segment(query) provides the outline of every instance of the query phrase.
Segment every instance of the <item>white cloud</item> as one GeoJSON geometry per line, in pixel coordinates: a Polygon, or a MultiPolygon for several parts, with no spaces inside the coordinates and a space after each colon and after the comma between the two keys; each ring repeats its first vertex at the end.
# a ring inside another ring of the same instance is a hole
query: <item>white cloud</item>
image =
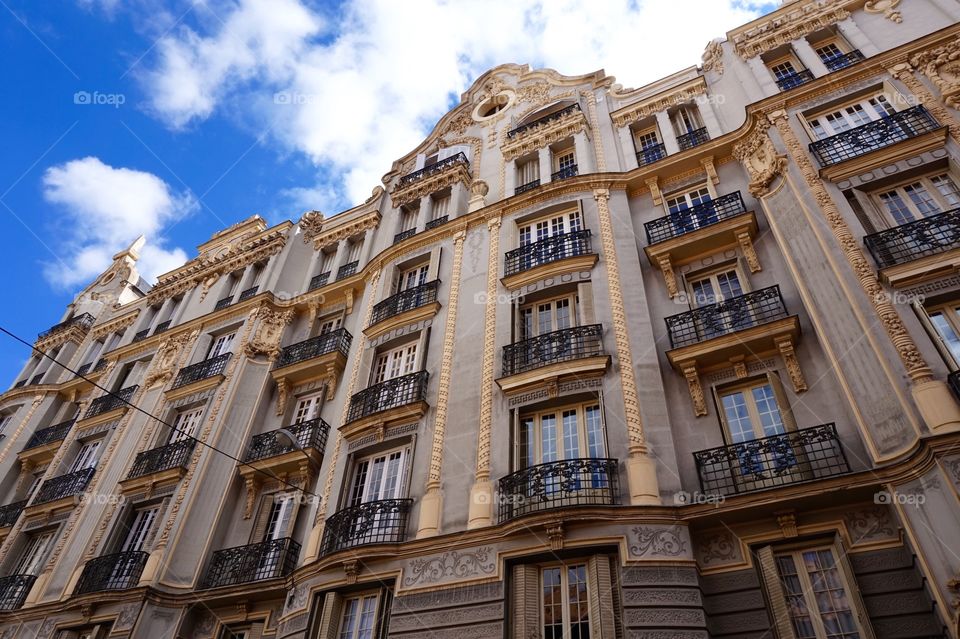
{"type": "Polygon", "coordinates": [[[65,288],[85,283],[101,273],[110,263],[113,255],[125,248],[140,235],[145,235],[148,241],[141,254],[137,269],[149,280],[184,263],[188,257],[183,249],[165,247],[164,227],[195,210],[198,204],[190,193],[175,193],[166,182],[151,173],[109,166],[96,157],[86,157],[48,168],[43,177],[44,199],[63,208],[59,230],[61,260],[44,264],[44,275],[52,285],[65,288]]]}
{"type": "Polygon", "coordinates": [[[410,150],[478,74],[499,63],[514,62],[550,67],[570,76],[604,68],[626,86],[638,86],[698,62],[707,41],[757,16],[760,3],[753,0],[539,0],[523,4],[514,0],[396,2],[392,0],[347,0],[331,25],[302,0],[223,0],[205,5],[220,17],[195,30],[183,27],[161,38],[155,66],[143,77],[154,110],[173,127],[183,127],[210,117],[219,107],[245,105],[245,113],[272,127],[273,134],[286,148],[306,154],[327,176],[311,188],[320,193],[337,193],[336,201],[314,202],[314,206],[338,206],[366,198],[393,161],[410,150]],[[288,99],[278,105],[277,92],[288,99]]]}

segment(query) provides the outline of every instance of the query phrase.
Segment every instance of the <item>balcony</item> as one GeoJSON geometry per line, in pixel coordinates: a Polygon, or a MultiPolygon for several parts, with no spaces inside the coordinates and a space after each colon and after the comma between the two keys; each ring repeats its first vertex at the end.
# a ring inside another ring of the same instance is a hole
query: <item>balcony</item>
{"type": "Polygon", "coordinates": [[[52,460],[61,443],[66,437],[75,423],[73,419],[35,431],[31,436],[24,447],[17,455],[21,463],[28,462],[36,466],[52,460]]]}
{"type": "Polygon", "coordinates": [[[955,272],[960,266],[960,231],[960,207],[896,227],[865,236],[864,242],[880,269],[884,271],[883,276],[891,285],[901,285],[914,283],[920,279],[943,275],[945,271],[955,272]]]}
{"type": "MultiPolygon", "coordinates": [[[[746,208],[740,192],[738,191],[717,198],[645,223],[644,227],[648,244],[653,245],[696,232],[701,229],[715,225],[723,221],[738,217],[746,214],[746,208]]],[[[740,221],[746,224],[746,219],[740,221]]]]}
{"type": "Polygon", "coordinates": [[[514,191],[514,195],[519,195],[540,186],[541,180],[537,179],[515,187],[514,191]]]}
{"type": "Polygon", "coordinates": [[[354,261],[349,263],[345,264],[338,269],[337,276],[337,280],[340,280],[355,274],[359,265],[359,261],[354,261]]]}
{"type": "Polygon", "coordinates": [[[27,380],[24,379],[16,382],[13,387],[15,389],[23,388],[27,384],[27,380]]]}
{"type": "Polygon", "coordinates": [[[330,373],[334,373],[333,384],[343,371],[352,341],[352,335],[343,327],[282,348],[271,374],[275,381],[297,384],[314,379],[329,377],[330,373]]]}
{"type": "Polygon", "coordinates": [[[154,328],[153,333],[154,335],[158,335],[163,333],[168,330],[171,326],[172,320],[167,320],[160,323],[154,328]]]}
{"type": "Polygon", "coordinates": [[[74,504],[73,499],[84,492],[95,472],[95,468],[90,467],[53,478],[43,482],[27,510],[31,510],[40,505],[49,505],[44,510],[52,509],[54,502],[68,501],[71,508],[74,504]]]}
{"type": "Polygon", "coordinates": [[[283,437],[279,437],[279,429],[254,436],[244,458],[245,462],[249,463],[284,455],[296,451],[316,451],[319,457],[323,455],[330,427],[324,420],[318,417],[307,421],[298,423],[283,429],[293,435],[299,448],[293,446],[283,437]]]}
{"type": "Polygon", "coordinates": [[[185,439],[166,445],[138,453],[127,476],[120,484],[122,492],[129,494],[143,490],[152,490],[158,487],[177,483],[183,476],[195,445],[195,439],[185,439]]]}
{"type": "Polygon", "coordinates": [[[221,550],[214,552],[201,587],[207,589],[262,581],[285,577],[294,570],[301,548],[300,544],[290,538],[282,538],[248,545],[221,550]]]}
{"type": "Polygon", "coordinates": [[[540,464],[512,473],[499,480],[499,504],[498,521],[502,523],[527,514],[558,508],[582,506],[610,506],[620,504],[618,465],[617,459],[583,458],[557,461],[540,464]]]}
{"type": "Polygon", "coordinates": [[[33,377],[30,381],[30,385],[32,386],[41,384],[43,376],[45,375],[45,372],[41,372],[33,377]]]}
{"type": "Polygon", "coordinates": [[[434,280],[418,286],[401,291],[374,305],[369,326],[364,329],[364,334],[371,340],[398,327],[413,324],[436,314],[440,307],[437,297],[440,281],[434,280]]]}
{"type": "Polygon", "coordinates": [[[425,223],[425,230],[427,231],[436,228],[445,224],[449,221],[449,215],[444,215],[429,221],[425,223]]]}
{"type": "Polygon", "coordinates": [[[868,169],[877,162],[890,163],[942,146],[945,142],[947,130],[938,123],[921,104],[883,118],[811,143],[808,148],[822,167],[821,176],[831,180],[844,178],[868,169]],[[882,158],[874,158],[873,153],[910,140],[895,152],[885,152],[882,158]],[[849,162],[859,158],[860,162],[849,162]],[[832,168],[841,164],[845,166],[832,168]]]}
{"type": "Polygon", "coordinates": [[[148,337],[150,333],[150,329],[146,328],[136,333],[133,338],[132,343],[137,343],[143,341],[148,337]]]}
{"type": "Polygon", "coordinates": [[[416,228],[412,228],[403,231],[399,233],[395,234],[393,242],[395,244],[397,244],[416,235],[416,228]]]}
{"type": "Polygon", "coordinates": [[[139,551],[131,551],[101,556],[90,560],[86,563],[73,593],[77,595],[107,591],[125,590],[137,586],[150,553],[139,551]]]}
{"type": "Polygon", "coordinates": [[[96,364],[93,368],[91,372],[96,373],[101,372],[107,368],[107,363],[108,363],[106,358],[100,358],[96,364]]]}
{"type": "Polygon", "coordinates": [[[759,439],[723,446],[694,453],[702,494],[730,496],[840,475],[851,472],[834,424],[830,423],[759,439]]]}
{"type": "Polygon", "coordinates": [[[223,298],[217,301],[214,308],[214,311],[218,311],[228,307],[232,305],[233,301],[233,296],[228,296],[230,297],[223,298]]]}
{"type": "Polygon", "coordinates": [[[581,111],[580,104],[574,103],[564,108],[544,116],[533,121],[522,125],[508,131],[507,138],[513,138],[524,133],[547,123],[559,120],[567,116],[581,111]]]}
{"type": "Polygon", "coordinates": [[[328,283],[330,275],[330,271],[321,273],[311,278],[308,290],[312,290],[311,291],[324,286],[328,283]]]}
{"type": "Polygon", "coordinates": [[[167,394],[169,399],[173,394],[178,397],[219,384],[224,378],[223,374],[227,364],[233,355],[230,351],[180,369],[170,389],[167,394]],[[170,391],[181,390],[174,394],[170,391]]]}
{"type": "Polygon", "coordinates": [[[404,187],[430,176],[442,172],[448,168],[459,164],[468,165],[469,163],[465,154],[461,152],[453,156],[444,159],[401,177],[398,183],[398,187],[404,187]]]}
{"type": "Polygon", "coordinates": [[[639,167],[650,165],[667,157],[666,149],[664,143],[661,143],[645,147],[636,153],[637,162],[639,167]]]}
{"type": "Polygon", "coordinates": [[[115,392],[103,395],[93,400],[82,418],[85,422],[93,418],[97,418],[96,424],[108,420],[114,417],[114,412],[124,411],[128,406],[130,401],[139,388],[136,384],[119,390],[115,392]]]}
{"type": "Polygon", "coordinates": [[[502,377],[496,381],[501,389],[508,393],[530,390],[531,385],[546,383],[555,383],[558,377],[574,375],[579,378],[603,375],[611,359],[604,352],[602,342],[602,325],[597,324],[569,328],[555,331],[505,346],[502,355],[502,377]]]}
{"type": "Polygon", "coordinates": [[[546,238],[509,251],[505,255],[503,284],[507,289],[515,290],[549,277],[590,270],[598,260],[597,254],[593,252],[591,242],[591,230],[585,229],[546,238]]]}
{"type": "Polygon", "coordinates": [[[776,82],[781,91],[787,91],[813,81],[815,78],[810,70],[804,69],[799,71],[781,76],[776,78],[776,82]]]}
{"type": "Polygon", "coordinates": [[[864,59],[864,55],[859,50],[855,49],[847,53],[823,59],[825,66],[831,71],[837,71],[850,66],[864,59]]]}
{"type": "Polygon", "coordinates": [[[422,417],[427,410],[426,397],[426,390],[428,379],[428,371],[420,371],[381,382],[354,394],[351,398],[346,422],[340,429],[345,437],[350,438],[375,426],[384,426],[388,423],[405,420],[413,420],[422,417]]]}
{"type": "Polygon", "coordinates": [[[11,611],[21,608],[26,598],[36,579],[35,575],[18,574],[0,578],[0,611],[11,611]]]}
{"type": "Polygon", "coordinates": [[[682,151],[690,149],[705,143],[710,139],[706,127],[701,127],[701,128],[694,130],[682,135],[677,136],[677,140],[680,150],[682,151]]]}
{"type": "Polygon", "coordinates": [[[259,287],[257,286],[253,286],[241,292],[238,297],[238,302],[244,301],[252,297],[257,294],[259,287]]]}
{"type": "Polygon", "coordinates": [[[391,499],[366,502],[338,511],[326,520],[320,552],[321,557],[349,548],[373,544],[396,543],[405,541],[408,517],[413,499],[391,499]]]}
{"type": "Polygon", "coordinates": [[[410,202],[417,200],[426,195],[440,191],[457,183],[461,183],[465,188],[469,188],[472,181],[469,169],[469,162],[465,153],[461,152],[443,159],[404,176],[399,179],[391,195],[392,204],[396,207],[400,207],[410,202]]]}
{"type": "Polygon", "coordinates": [[[665,318],[672,350],[691,346],[779,321],[791,319],[784,304],[779,287],[775,285],[682,313],[665,318]]]}
{"type": "Polygon", "coordinates": [[[91,361],[80,366],[75,373],[75,377],[85,376],[90,370],[93,365],[91,361]]]}
{"type": "Polygon", "coordinates": [[[45,331],[38,334],[38,340],[42,340],[52,335],[71,328],[76,327],[85,333],[93,324],[95,319],[90,313],[84,313],[55,325],[45,331]]]}
{"type": "Polygon", "coordinates": [[[551,182],[561,181],[578,175],[578,165],[574,164],[563,168],[551,174],[551,182]]]}
{"type": "Polygon", "coordinates": [[[22,500],[1,506],[0,507],[0,528],[6,528],[14,525],[26,505],[27,500],[22,500]]]}

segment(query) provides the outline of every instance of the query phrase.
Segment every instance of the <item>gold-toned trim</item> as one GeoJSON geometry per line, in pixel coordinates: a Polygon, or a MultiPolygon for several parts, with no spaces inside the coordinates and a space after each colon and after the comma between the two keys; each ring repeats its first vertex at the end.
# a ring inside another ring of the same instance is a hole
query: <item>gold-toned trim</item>
{"type": "MultiPolygon", "coordinates": [[[[590,271],[599,260],[599,256],[595,253],[568,257],[534,267],[530,269],[504,277],[500,281],[507,290],[516,290],[545,279],[574,273],[590,271]]],[[[492,271],[496,273],[496,263],[492,271]]]]}
{"type": "Polygon", "coordinates": [[[146,474],[139,477],[121,480],[117,483],[120,493],[124,495],[145,494],[149,496],[155,494],[157,490],[178,483],[186,473],[186,468],[182,466],[178,466],[173,468],[146,474]]]}
{"type": "MultiPolygon", "coordinates": [[[[756,216],[752,210],[701,228],[694,231],[643,247],[651,265],[663,267],[660,261],[664,257],[668,258],[673,267],[684,265],[702,257],[733,246],[741,246],[746,242],[752,250],[752,239],[758,234],[758,226],[756,216]]],[[[755,272],[759,270],[759,261],[757,261],[758,268],[754,269],[751,264],[751,270],[755,272]]]]}
{"type": "Polygon", "coordinates": [[[929,280],[938,279],[960,272],[960,248],[955,248],[945,252],[927,256],[916,260],[884,268],[880,272],[881,280],[893,287],[903,287],[912,286],[929,280]]]}
{"type": "Polygon", "coordinates": [[[611,358],[607,355],[603,355],[556,363],[513,375],[500,378],[496,380],[497,385],[508,395],[512,395],[522,392],[527,392],[534,388],[546,387],[556,390],[557,383],[565,377],[574,376],[582,378],[601,376],[605,373],[610,363],[611,358]]]}
{"type": "Polygon", "coordinates": [[[382,441],[387,427],[400,422],[407,422],[417,420],[425,415],[429,407],[426,401],[422,400],[375,413],[343,424],[338,430],[345,440],[351,441],[369,434],[374,435],[378,441],[382,441]]]}
{"type": "Polygon", "coordinates": [[[701,372],[716,368],[729,368],[731,357],[742,355],[758,357],[771,352],[778,352],[777,339],[788,338],[795,344],[800,335],[800,325],[798,316],[794,315],[785,318],[713,338],[698,343],[672,349],[666,352],[667,357],[673,367],[681,373],[686,362],[696,362],[701,372]]]}
{"type": "Polygon", "coordinates": [[[834,164],[819,170],[819,174],[823,179],[834,181],[844,180],[869,171],[943,147],[946,143],[948,132],[947,127],[942,127],[934,131],[902,141],[884,148],[873,151],[862,156],[834,164]]]}
{"type": "Polygon", "coordinates": [[[435,316],[441,306],[440,302],[436,301],[400,313],[380,321],[363,329],[363,334],[370,340],[375,339],[398,328],[414,324],[435,316]]]}

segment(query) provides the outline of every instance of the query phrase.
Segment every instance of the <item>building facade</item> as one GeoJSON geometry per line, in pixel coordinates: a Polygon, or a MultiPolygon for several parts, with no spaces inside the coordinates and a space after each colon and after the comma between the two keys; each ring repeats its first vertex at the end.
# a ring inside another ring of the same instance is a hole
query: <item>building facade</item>
{"type": "Polygon", "coordinates": [[[38,336],[33,357],[0,402],[0,638],[451,638],[957,637],[960,508],[960,6],[955,0],[795,0],[707,45],[701,64],[637,89],[625,89],[601,71],[576,78],[508,63],[482,75],[420,145],[395,163],[366,202],[332,217],[313,211],[272,227],[256,216],[215,234],[188,263],[148,285],[137,274],[138,241],[77,296],[58,324],[38,336]]]}

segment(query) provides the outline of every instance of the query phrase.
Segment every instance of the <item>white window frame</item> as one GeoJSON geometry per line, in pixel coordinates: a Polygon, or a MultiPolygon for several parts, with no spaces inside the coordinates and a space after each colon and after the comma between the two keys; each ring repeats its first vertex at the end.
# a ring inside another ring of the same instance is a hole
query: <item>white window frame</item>
{"type": "Polygon", "coordinates": [[[293,414],[293,420],[291,426],[309,421],[319,417],[323,402],[324,390],[306,395],[297,398],[297,402],[293,414]]]}
{"type": "Polygon", "coordinates": [[[568,459],[599,458],[607,458],[607,449],[605,422],[602,407],[598,400],[560,406],[555,408],[522,413],[518,416],[515,439],[516,445],[515,461],[518,470],[544,463],[568,459]],[[545,422],[547,417],[553,417],[553,422],[551,427],[554,431],[552,441],[552,450],[547,450],[546,442],[551,439],[544,434],[545,422]],[[599,432],[592,433],[587,419],[588,411],[595,415],[599,420],[599,432]],[[571,412],[574,418],[573,423],[568,422],[564,417],[571,412]],[[572,450],[570,444],[572,439],[576,439],[576,451],[572,450]],[[527,423],[530,424],[529,438],[524,436],[524,430],[528,428],[527,423]]]}
{"type": "Polygon", "coordinates": [[[26,544],[18,559],[15,570],[12,574],[19,575],[32,575],[37,576],[47,555],[54,537],[54,531],[47,530],[43,532],[35,533],[28,536],[26,544]]]}
{"type": "Polygon", "coordinates": [[[430,263],[427,261],[405,269],[398,270],[397,288],[396,293],[416,288],[426,283],[430,269],[430,263]]]}
{"type": "Polygon", "coordinates": [[[541,179],[539,165],[539,158],[535,157],[525,161],[516,163],[517,179],[518,186],[523,186],[541,179]]]}
{"type": "Polygon", "coordinates": [[[374,362],[373,379],[373,384],[377,384],[418,371],[418,355],[419,347],[418,340],[413,340],[378,354],[374,362]]]}
{"type": "Polygon", "coordinates": [[[684,281],[691,309],[714,305],[731,298],[750,292],[749,282],[739,264],[729,263],[714,269],[686,275],[684,281]],[[722,292],[724,288],[720,281],[720,276],[728,276],[732,274],[735,277],[741,292],[737,295],[732,294],[728,296],[722,292]],[[711,299],[701,299],[696,290],[697,284],[709,280],[713,295],[711,299]]]}
{"type": "Polygon", "coordinates": [[[951,358],[955,369],[960,366],[960,300],[956,300],[921,309],[924,313],[934,333],[934,337],[942,346],[943,353],[951,358]]]}
{"type": "Polygon", "coordinates": [[[169,440],[170,444],[185,440],[194,437],[201,421],[202,416],[205,408],[201,406],[183,410],[176,413],[169,440]]]}
{"type": "Polygon", "coordinates": [[[667,194],[663,196],[663,207],[668,214],[677,214],[700,204],[715,200],[716,195],[711,183],[707,181],[667,194]]]}
{"type": "Polygon", "coordinates": [[[593,625],[594,621],[590,615],[590,598],[591,582],[588,564],[585,560],[582,564],[574,562],[540,566],[540,578],[539,582],[540,588],[539,603],[540,609],[541,637],[546,635],[546,607],[545,592],[546,588],[545,571],[552,571],[559,570],[560,579],[559,590],[561,598],[560,606],[561,614],[561,637],[568,638],[572,636],[570,613],[571,602],[570,595],[569,570],[574,569],[583,571],[584,596],[581,604],[587,615],[588,636],[594,637],[593,625]]]}
{"type": "Polygon", "coordinates": [[[445,216],[449,216],[450,208],[452,197],[450,193],[446,193],[445,195],[434,196],[430,198],[431,210],[431,220],[436,220],[445,216]]]}
{"type": "Polygon", "coordinates": [[[9,425],[13,420],[15,413],[7,413],[3,414],[0,414],[0,435],[2,435],[4,431],[9,425]]]}
{"type": "Polygon", "coordinates": [[[891,228],[937,214],[955,209],[960,208],[960,181],[948,170],[928,173],[872,192],[871,196],[885,223],[891,228]],[[936,206],[937,210],[925,211],[908,189],[913,189],[917,184],[921,186],[930,203],[936,206]],[[892,198],[895,193],[898,200],[905,208],[895,212],[887,202],[892,198]],[[945,194],[935,180],[945,180],[952,188],[952,197],[945,194]],[[898,219],[897,213],[907,213],[913,219],[898,219]]]}
{"type": "Polygon", "coordinates": [[[337,639],[362,639],[375,636],[380,610],[380,598],[378,593],[365,593],[345,598],[342,603],[342,611],[336,635],[337,639]],[[362,625],[366,619],[372,625],[366,626],[362,625]]]}
{"type": "Polygon", "coordinates": [[[688,104],[681,105],[668,115],[674,130],[675,134],[679,137],[701,129],[705,126],[697,104],[688,103],[688,104]]]}
{"type": "Polygon", "coordinates": [[[518,331],[521,341],[556,331],[575,327],[579,325],[580,302],[578,293],[574,291],[560,296],[553,297],[522,305],[518,309],[518,331]],[[548,311],[550,320],[550,327],[541,327],[541,312],[545,307],[549,307],[548,311]],[[567,308],[567,321],[565,325],[561,321],[561,314],[557,310],[561,308],[567,308]],[[529,326],[526,320],[529,316],[529,326]]]}
{"type": "Polygon", "coordinates": [[[554,172],[558,172],[573,166],[577,166],[577,161],[575,147],[571,146],[552,153],[552,166],[554,172]]]}
{"type": "Polygon", "coordinates": [[[360,457],[353,462],[350,477],[348,504],[352,506],[375,501],[404,498],[407,493],[407,470],[411,451],[409,444],[360,457]],[[371,474],[378,462],[383,464],[374,482],[371,474]]]}
{"type": "Polygon", "coordinates": [[[575,208],[538,217],[518,224],[519,245],[523,246],[552,237],[582,230],[584,229],[583,218],[579,208],[575,208]]]}
{"type": "Polygon", "coordinates": [[[151,534],[154,525],[159,515],[160,508],[159,504],[136,509],[122,544],[118,552],[135,552],[144,551],[147,542],[151,534]]]}
{"type": "Polygon", "coordinates": [[[236,331],[232,332],[213,336],[207,357],[206,359],[211,359],[232,351],[232,346],[236,336],[236,331]]]}
{"type": "Polygon", "coordinates": [[[75,457],[70,470],[71,473],[90,468],[95,468],[98,462],[98,458],[103,439],[97,439],[87,442],[83,442],[75,457]]]}
{"type": "Polygon", "coordinates": [[[745,442],[786,433],[789,429],[789,421],[784,413],[787,407],[781,406],[775,388],[768,378],[755,379],[718,390],[719,409],[723,414],[724,435],[727,442],[734,444],[745,442]],[[777,412],[778,426],[768,433],[763,424],[763,420],[753,391],[766,388],[770,396],[764,399],[772,400],[777,412]],[[747,413],[747,423],[750,428],[749,433],[743,430],[733,431],[734,425],[727,410],[727,399],[737,395],[742,396],[747,413]]]}
{"type": "Polygon", "coordinates": [[[890,116],[897,112],[896,105],[900,100],[885,91],[881,91],[804,117],[804,121],[812,140],[824,139],[840,133],[890,116]]]}

